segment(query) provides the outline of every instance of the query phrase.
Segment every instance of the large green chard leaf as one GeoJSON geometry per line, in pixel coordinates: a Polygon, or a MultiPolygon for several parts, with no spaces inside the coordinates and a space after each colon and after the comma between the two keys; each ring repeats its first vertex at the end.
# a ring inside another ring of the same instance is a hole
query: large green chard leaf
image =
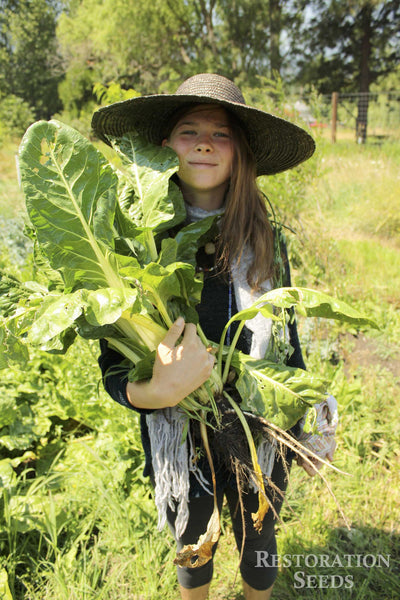
{"type": "MultiPolygon", "coordinates": [[[[161,251],[159,255],[158,268],[163,267],[165,274],[172,273],[176,276],[179,282],[180,289],[178,294],[171,289],[171,293],[164,298],[169,301],[172,296],[179,297],[185,301],[187,305],[194,307],[201,301],[201,293],[203,285],[202,274],[196,274],[195,265],[190,261],[180,261],[178,256],[180,252],[180,246],[179,241],[174,238],[167,238],[162,241],[161,251]]],[[[193,263],[194,262],[194,253],[193,255],[193,263]]]]}
{"type": "Polygon", "coordinates": [[[184,262],[188,262],[194,266],[196,263],[195,258],[198,248],[216,237],[218,233],[218,229],[217,224],[218,216],[210,216],[185,226],[179,230],[175,237],[177,244],[177,255],[176,260],[184,262]]]}
{"type": "Polygon", "coordinates": [[[122,172],[125,185],[120,197],[120,202],[122,206],[128,213],[135,225],[143,229],[149,229],[156,233],[170,228],[183,221],[186,215],[183,198],[179,189],[170,179],[179,169],[179,160],[175,152],[169,148],[151,144],[141,137],[134,133],[128,133],[112,142],[114,148],[122,159],[123,165],[122,172]]]}
{"type": "Polygon", "coordinates": [[[61,271],[67,288],[86,287],[122,287],[113,253],[113,225],[116,202],[117,178],[111,166],[102,154],[75,130],[56,121],[41,121],[32,125],[27,131],[21,143],[19,157],[22,184],[26,199],[28,214],[35,229],[38,241],[53,268],[61,271]]]}
{"type": "Polygon", "coordinates": [[[237,352],[232,361],[239,374],[236,387],[242,399],[241,409],[263,417],[285,430],[291,428],[304,414],[308,408],[314,404],[323,400],[326,393],[326,384],[314,375],[306,371],[270,362],[263,359],[259,360],[253,359],[242,353],[237,352]]]}
{"type": "Polygon", "coordinates": [[[119,202],[116,207],[114,226],[114,236],[115,249],[118,254],[126,256],[135,256],[140,266],[146,264],[152,260],[152,255],[147,246],[148,236],[146,232],[136,226],[129,216],[122,209],[119,202]]]}
{"type": "Polygon", "coordinates": [[[44,285],[48,290],[52,290],[56,289],[60,291],[64,290],[65,284],[60,272],[52,268],[46,255],[42,251],[37,239],[36,231],[31,225],[25,224],[24,233],[29,237],[32,242],[33,248],[33,263],[35,267],[35,281],[44,285]]]}
{"type": "Polygon", "coordinates": [[[28,341],[35,345],[41,345],[51,340],[72,326],[77,318],[82,314],[83,310],[82,290],[77,291],[69,294],[49,293],[42,301],[40,306],[34,315],[31,325],[27,327],[28,341]]]}
{"type": "MultiPolygon", "coordinates": [[[[170,314],[166,309],[171,300],[177,301],[176,308],[181,307],[183,311],[181,314],[194,322],[198,321],[197,313],[188,309],[192,308],[199,303],[202,289],[202,281],[195,277],[195,270],[193,266],[187,263],[174,262],[165,266],[158,263],[151,262],[143,268],[137,268],[129,267],[121,269],[121,273],[127,281],[139,286],[143,290],[145,297],[157,307],[165,323],[169,327],[179,314],[175,310],[170,314]]],[[[174,239],[164,247],[170,253],[175,251],[169,247],[175,245],[174,239]]]]}
{"type": "Polygon", "coordinates": [[[85,315],[88,323],[96,327],[117,322],[126,309],[133,312],[139,312],[141,307],[138,301],[138,293],[136,289],[126,288],[122,289],[105,288],[96,290],[83,291],[83,296],[85,303],[85,315]]]}
{"type": "Polygon", "coordinates": [[[33,321],[28,329],[28,340],[35,345],[41,345],[57,336],[75,324],[84,312],[87,324],[96,328],[101,326],[115,323],[126,309],[133,310],[138,294],[135,289],[123,288],[116,289],[112,288],[103,288],[96,290],[78,290],[69,294],[49,293],[43,300],[34,317],[33,321]]]}
{"type": "Polygon", "coordinates": [[[352,324],[356,326],[370,326],[378,328],[377,324],[371,319],[365,316],[355,309],[346,303],[338,300],[320,291],[296,287],[288,288],[277,288],[266,293],[262,296],[248,309],[238,312],[233,318],[233,320],[246,320],[253,317],[259,311],[267,317],[273,315],[267,315],[271,310],[268,305],[287,309],[293,307],[295,307],[299,313],[309,317],[318,317],[335,319],[352,324]]]}

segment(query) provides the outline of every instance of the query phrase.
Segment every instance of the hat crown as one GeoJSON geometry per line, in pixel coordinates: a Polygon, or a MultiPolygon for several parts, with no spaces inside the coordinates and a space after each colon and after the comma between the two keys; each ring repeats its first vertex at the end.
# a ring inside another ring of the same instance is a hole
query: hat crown
{"type": "Polygon", "coordinates": [[[196,75],[191,77],[182,83],[176,91],[176,95],[207,97],[211,99],[242,104],[246,104],[243,95],[237,86],[230,80],[222,76],[215,74],[210,74],[206,73],[196,75]]]}

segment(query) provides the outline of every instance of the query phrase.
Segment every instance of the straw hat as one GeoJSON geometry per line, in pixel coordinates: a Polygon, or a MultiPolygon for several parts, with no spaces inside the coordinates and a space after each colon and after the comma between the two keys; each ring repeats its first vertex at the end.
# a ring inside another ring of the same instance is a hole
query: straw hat
{"type": "Polygon", "coordinates": [[[205,73],[193,76],[182,83],[175,94],[166,94],[137,97],[102,107],[93,114],[92,127],[97,136],[110,145],[108,137],[119,137],[130,131],[136,131],[153,143],[158,144],[166,137],[166,131],[171,118],[176,110],[186,105],[206,104],[214,103],[221,105],[237,117],[243,127],[257,163],[257,175],[268,175],[277,173],[293,167],[311,157],[315,149],[314,140],[305,130],[285,120],[246,104],[242,94],[235,84],[223,76],[205,73]]]}

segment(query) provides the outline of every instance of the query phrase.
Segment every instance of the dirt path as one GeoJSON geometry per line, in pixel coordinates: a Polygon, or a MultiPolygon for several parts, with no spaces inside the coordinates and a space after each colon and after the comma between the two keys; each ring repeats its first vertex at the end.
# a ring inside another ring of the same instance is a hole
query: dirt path
{"type": "Polygon", "coordinates": [[[382,342],[378,345],[375,339],[367,338],[363,333],[356,336],[347,333],[346,336],[350,340],[350,344],[344,344],[351,349],[344,352],[345,371],[349,372],[353,371],[359,367],[368,367],[374,365],[389,371],[400,380],[400,349],[393,346],[382,347],[382,342]]]}

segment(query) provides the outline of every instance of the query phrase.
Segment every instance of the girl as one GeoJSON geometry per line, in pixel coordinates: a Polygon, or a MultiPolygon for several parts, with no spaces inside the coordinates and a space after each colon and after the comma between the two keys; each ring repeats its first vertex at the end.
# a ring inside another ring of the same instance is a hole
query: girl
{"type": "MultiPolygon", "coordinates": [[[[256,185],[256,176],[276,173],[295,166],[312,155],[315,147],[313,140],[305,131],[290,123],[247,105],[240,91],[230,80],[215,74],[201,74],[190,78],[181,85],[175,94],[140,97],[102,108],[94,114],[92,123],[95,133],[106,142],[129,131],[137,131],[151,142],[172,148],[180,158],[177,180],[187,207],[187,222],[192,222],[213,214],[221,215],[218,238],[197,252],[197,269],[204,272],[204,286],[198,310],[200,324],[208,339],[218,342],[224,325],[233,313],[250,305],[270,288],[290,285],[289,270],[281,234],[275,231],[269,221],[264,201],[256,185]]],[[[107,391],[118,402],[141,413],[141,430],[146,459],[145,473],[151,476],[155,486],[156,503],[176,538],[178,550],[188,544],[194,544],[205,530],[213,510],[211,475],[206,459],[200,455],[192,469],[193,448],[181,447],[182,423],[176,405],[207,380],[213,368],[214,359],[197,336],[195,325],[178,318],[158,348],[152,376],[148,381],[128,382],[119,368],[117,375],[111,371],[123,359],[102,340],[100,362],[107,391]]],[[[276,575],[276,561],[259,563],[258,557],[276,556],[274,525],[281,506],[282,494],[269,492],[274,509],[267,512],[261,533],[254,531],[250,513],[257,511],[258,495],[250,488],[243,494],[245,537],[243,554],[240,566],[246,600],[268,600],[276,575]]],[[[242,547],[243,527],[238,490],[232,472],[215,454],[218,505],[220,510],[225,496],[232,516],[232,524],[238,548],[242,547]]],[[[197,568],[177,567],[182,600],[201,600],[207,597],[214,564],[211,560],[197,568]]],[[[263,357],[273,342],[270,322],[258,315],[243,329],[238,348],[256,358],[263,357]]],[[[289,454],[285,461],[272,455],[268,474],[275,489],[285,491],[287,470],[292,458],[289,454]]],[[[289,328],[291,352],[287,356],[287,365],[304,368],[295,323],[292,319],[289,328]]],[[[332,457],[333,444],[320,457],[332,457]]]]}

